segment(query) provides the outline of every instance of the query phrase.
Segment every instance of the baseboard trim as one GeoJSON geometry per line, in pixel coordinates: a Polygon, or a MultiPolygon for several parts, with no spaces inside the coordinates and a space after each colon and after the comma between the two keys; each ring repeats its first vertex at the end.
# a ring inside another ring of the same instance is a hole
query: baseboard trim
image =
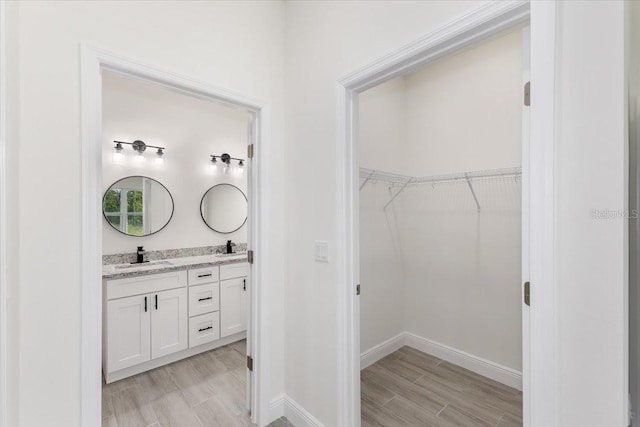
{"type": "Polygon", "coordinates": [[[425,338],[409,332],[405,332],[405,345],[432,355],[451,363],[455,364],[476,373],[521,391],[522,389],[522,373],[494,362],[425,338]]]}
{"type": "Polygon", "coordinates": [[[324,425],[303,407],[289,396],[285,395],[284,398],[284,415],[295,427],[325,427],[324,425]]]}
{"type": "Polygon", "coordinates": [[[269,411],[268,424],[284,416],[284,403],[286,396],[285,394],[281,394],[273,398],[269,403],[269,411]]]}
{"type": "Polygon", "coordinates": [[[513,369],[437,342],[428,339],[409,332],[403,332],[366,351],[361,354],[361,369],[365,368],[397,350],[403,346],[408,346],[434,356],[511,387],[522,390],[522,373],[513,369]]]}
{"type": "Polygon", "coordinates": [[[361,370],[373,364],[379,360],[396,351],[405,345],[406,337],[405,333],[403,332],[365,351],[361,355],[361,370]]]}

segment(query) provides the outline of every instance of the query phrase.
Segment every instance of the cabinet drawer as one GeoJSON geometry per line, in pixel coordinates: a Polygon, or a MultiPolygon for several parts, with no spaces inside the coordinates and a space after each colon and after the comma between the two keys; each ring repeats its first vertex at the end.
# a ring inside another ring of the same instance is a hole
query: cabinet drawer
{"type": "Polygon", "coordinates": [[[188,272],[188,282],[190,286],[193,285],[215,282],[219,280],[219,266],[213,266],[211,267],[207,267],[196,269],[190,269],[188,272]]]}
{"type": "Polygon", "coordinates": [[[219,339],[220,335],[219,312],[214,312],[190,318],[189,321],[189,348],[191,348],[219,339]]]}
{"type": "Polygon", "coordinates": [[[222,265],[220,267],[220,279],[222,280],[235,278],[244,277],[248,276],[249,270],[249,265],[246,261],[242,263],[222,265]]]}
{"type": "Polygon", "coordinates": [[[187,286],[187,272],[184,270],[180,271],[158,274],[154,274],[122,279],[108,280],[106,285],[107,287],[107,299],[109,300],[131,296],[145,294],[183,287],[187,286]]]}
{"type": "Polygon", "coordinates": [[[220,310],[219,309],[219,284],[218,282],[212,283],[194,286],[189,286],[189,317],[220,310]]]}

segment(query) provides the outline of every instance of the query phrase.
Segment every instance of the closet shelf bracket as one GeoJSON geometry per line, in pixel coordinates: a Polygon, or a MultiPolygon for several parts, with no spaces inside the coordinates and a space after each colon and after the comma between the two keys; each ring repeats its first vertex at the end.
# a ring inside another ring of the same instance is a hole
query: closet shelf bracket
{"type": "Polygon", "coordinates": [[[383,208],[383,211],[386,210],[386,209],[394,200],[409,184],[415,181],[415,178],[409,178],[404,184],[387,203],[383,208]]]}
{"type": "Polygon", "coordinates": [[[364,182],[360,185],[359,190],[360,192],[366,184],[376,172],[375,170],[372,170],[369,175],[365,178],[364,182]]]}
{"type": "Polygon", "coordinates": [[[464,174],[467,183],[472,195],[474,200],[477,207],[477,211],[480,212],[480,206],[478,200],[471,182],[467,173],[464,174]]]}

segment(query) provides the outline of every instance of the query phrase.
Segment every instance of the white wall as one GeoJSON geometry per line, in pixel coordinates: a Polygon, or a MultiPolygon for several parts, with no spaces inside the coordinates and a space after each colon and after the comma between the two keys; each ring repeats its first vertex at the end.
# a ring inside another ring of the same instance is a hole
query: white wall
{"type": "Polygon", "coordinates": [[[410,74],[405,77],[407,137],[412,150],[413,175],[421,176],[517,166],[521,165],[522,61],[522,30],[515,30],[433,63],[423,69],[410,74]]]}
{"type": "Polygon", "coordinates": [[[134,252],[137,245],[144,245],[146,250],[157,250],[226,244],[227,239],[246,244],[246,225],[234,233],[223,234],[213,231],[203,222],[200,212],[200,203],[204,194],[211,186],[221,183],[230,183],[240,188],[246,193],[246,173],[236,174],[233,168],[226,174],[219,169],[212,173],[209,154],[220,155],[225,152],[236,158],[246,158],[248,113],[241,110],[235,109],[116,75],[103,73],[103,151],[103,192],[119,179],[133,175],[144,175],[159,181],[169,190],[174,202],[174,214],[168,225],[157,234],[143,237],[126,236],[114,229],[102,218],[103,254],[134,252]],[[164,165],[155,165],[155,150],[147,149],[144,163],[137,162],[130,146],[124,145],[125,162],[114,161],[114,140],[131,142],[138,139],[142,140],[147,144],[166,147],[164,165]]]}
{"type": "MultiPolygon", "coordinates": [[[[361,294],[361,327],[360,345],[363,352],[405,331],[404,312],[405,284],[403,243],[399,238],[399,231],[396,213],[392,205],[386,212],[382,209],[391,196],[387,185],[368,182],[360,192],[360,281],[363,290],[361,294]]],[[[360,148],[360,163],[365,167],[397,173],[408,173],[411,151],[406,136],[407,132],[405,104],[405,89],[404,78],[400,77],[373,88],[361,94],[358,101],[359,117],[358,137],[360,148]]]]}
{"type": "Polygon", "coordinates": [[[262,160],[267,174],[266,195],[272,207],[268,221],[268,279],[263,285],[269,301],[265,313],[269,323],[267,337],[270,353],[266,355],[271,388],[264,397],[269,399],[283,392],[283,322],[284,238],[283,163],[279,144],[283,130],[283,3],[277,2],[17,2],[8,8],[8,21],[17,27],[15,36],[10,39],[8,64],[12,67],[7,87],[14,88],[7,107],[20,114],[18,120],[10,122],[13,139],[9,140],[10,151],[16,155],[9,161],[19,165],[10,172],[10,185],[19,195],[16,208],[20,215],[10,213],[8,228],[16,231],[10,238],[9,249],[19,249],[14,261],[19,279],[19,347],[9,347],[10,355],[18,372],[10,387],[20,396],[10,402],[10,419],[20,418],[20,426],[75,427],[80,421],[80,182],[80,60],[80,42],[89,42],[206,82],[264,100],[271,104],[270,133],[275,149],[266,153],[262,160]]]}
{"type": "MultiPolygon", "coordinates": [[[[516,370],[522,370],[522,334],[520,288],[521,266],[521,183],[510,178],[490,181],[476,181],[473,185],[482,208],[480,215],[466,182],[407,187],[384,213],[383,208],[391,196],[385,183],[368,183],[360,193],[361,281],[365,289],[361,298],[361,349],[365,351],[404,330],[516,370]]],[[[516,30],[361,93],[359,100],[359,126],[360,164],[364,167],[419,176],[521,166],[522,32],[516,30]],[[398,158],[387,158],[386,153],[396,153],[398,158]]]]}

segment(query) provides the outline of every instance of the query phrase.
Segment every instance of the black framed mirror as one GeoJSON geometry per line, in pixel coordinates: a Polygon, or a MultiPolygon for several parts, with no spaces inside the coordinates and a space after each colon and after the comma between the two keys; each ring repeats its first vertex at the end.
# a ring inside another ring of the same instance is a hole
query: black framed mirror
{"type": "Polygon", "coordinates": [[[231,184],[223,183],[211,187],[204,195],[201,201],[200,208],[201,216],[206,225],[214,231],[223,234],[228,234],[236,231],[242,227],[246,222],[248,209],[248,200],[244,192],[239,188],[231,184]]]}
{"type": "Polygon", "coordinates": [[[103,197],[103,215],[108,224],[122,234],[138,237],[147,236],[161,231],[170,221],[173,215],[174,209],[173,197],[165,186],[156,180],[143,176],[128,176],[113,183],[106,191],[103,197]]]}

